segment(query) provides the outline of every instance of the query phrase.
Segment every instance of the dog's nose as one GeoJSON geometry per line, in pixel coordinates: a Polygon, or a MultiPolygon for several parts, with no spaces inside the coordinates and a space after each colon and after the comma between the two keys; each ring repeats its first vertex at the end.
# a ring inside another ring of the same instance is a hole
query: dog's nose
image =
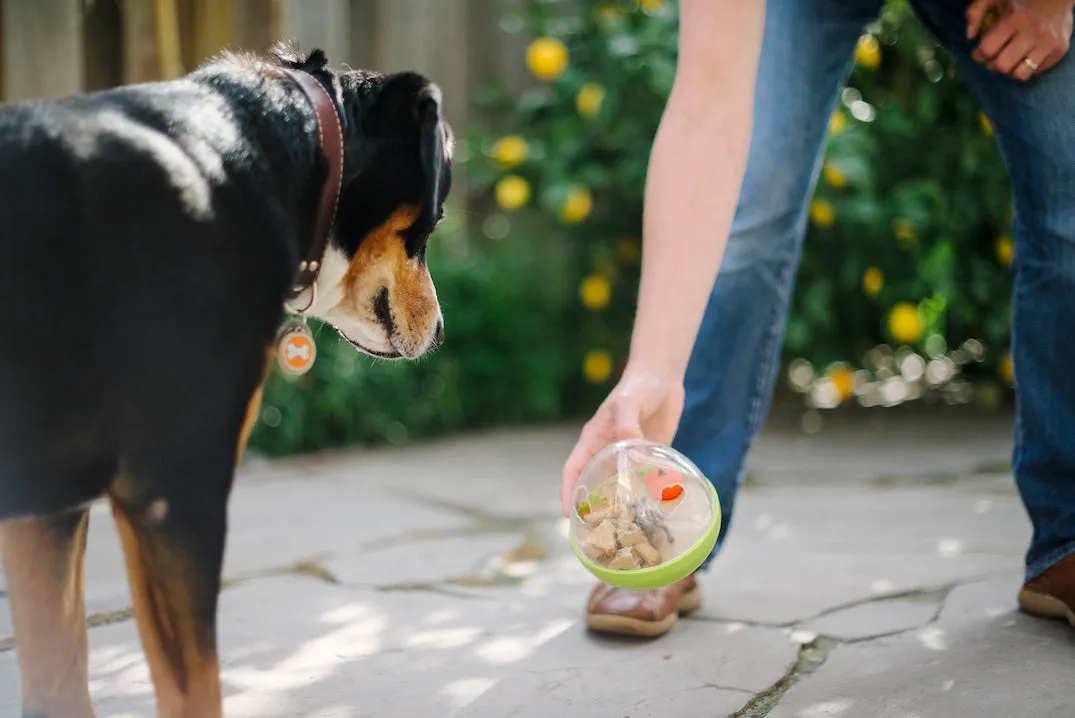
{"type": "Polygon", "coordinates": [[[443,344],[445,336],[444,331],[444,326],[443,321],[438,322],[433,338],[433,347],[435,348],[440,346],[443,344]]]}

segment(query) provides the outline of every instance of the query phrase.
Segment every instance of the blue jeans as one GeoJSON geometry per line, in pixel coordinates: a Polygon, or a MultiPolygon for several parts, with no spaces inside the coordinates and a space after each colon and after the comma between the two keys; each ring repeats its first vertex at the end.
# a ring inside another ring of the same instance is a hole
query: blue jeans
{"type": "MultiPolygon", "coordinates": [[[[717,487],[725,517],[715,556],[730,525],[747,453],[768,412],[776,378],[785,323],[807,221],[807,207],[817,181],[831,117],[859,35],[880,9],[880,0],[769,0],[755,99],[754,127],[746,174],[728,245],[686,373],[686,408],[673,445],[697,463],[717,487]]],[[[972,43],[965,38],[964,0],[919,0],[916,4],[919,16],[952,54],[994,128],[1014,190],[1012,336],[1017,412],[1013,462],[1014,477],[1034,530],[1026,558],[1026,577],[1030,580],[1075,549],[1075,377],[1067,345],[1075,320],[1075,61],[1070,53],[1053,69],[1025,84],[991,73],[971,59],[972,43]]]]}

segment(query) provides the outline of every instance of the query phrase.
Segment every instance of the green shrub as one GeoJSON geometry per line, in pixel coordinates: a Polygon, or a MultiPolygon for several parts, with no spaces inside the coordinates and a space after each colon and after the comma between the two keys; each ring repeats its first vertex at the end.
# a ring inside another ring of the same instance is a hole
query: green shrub
{"type": "MultiPolygon", "coordinates": [[[[397,443],[465,429],[587,415],[607,392],[625,358],[636,297],[643,191],[650,146],[674,77],[677,27],[676,4],[662,0],[612,0],[597,3],[560,0],[518,0],[501,25],[522,37],[520,57],[535,75],[533,86],[517,93],[497,84],[484,88],[480,102],[488,124],[473,131],[459,149],[473,196],[470,235],[450,223],[432,240],[429,260],[446,315],[446,345],[418,362],[380,362],[361,356],[325,328],[318,331],[320,358],[310,374],[296,381],[273,375],[251,447],[275,455],[354,444],[397,443]]],[[[891,2],[860,44],[840,111],[831,119],[832,135],[816,197],[786,337],[787,381],[816,407],[835,407],[858,393],[861,403],[890,405],[921,397],[996,403],[1011,373],[1007,353],[1010,280],[1009,187],[986,122],[947,59],[902,2],[891,2]]]]}
{"type": "Polygon", "coordinates": [[[267,385],[260,419],[251,441],[251,449],[274,456],[359,444],[396,444],[464,429],[552,419],[562,416],[561,389],[570,370],[560,352],[565,343],[562,314],[566,293],[560,278],[561,261],[555,245],[531,243],[511,247],[493,244],[475,252],[459,229],[448,227],[431,239],[428,259],[445,315],[446,343],[418,361],[382,361],[360,354],[327,326],[313,326],[320,354],[310,373],[294,381],[275,370],[267,385]]]}
{"type": "MultiPolygon", "coordinates": [[[[949,58],[920,25],[905,2],[891,2],[858,44],[855,65],[834,118],[823,178],[818,187],[785,342],[785,359],[796,368],[794,385],[822,407],[848,400],[857,384],[864,404],[891,404],[925,395],[966,402],[974,393],[964,376],[975,377],[982,400],[997,401],[994,372],[1011,375],[1007,357],[1010,242],[1005,236],[1010,220],[1009,186],[991,132],[949,58]],[[936,359],[925,380],[879,392],[886,377],[913,352],[909,370],[936,359]],[[830,400],[834,381],[840,400],[830,400]]],[[[650,146],[675,75],[677,5],[661,0],[613,0],[597,3],[530,0],[518,3],[503,22],[530,42],[524,57],[538,84],[520,93],[490,86],[482,102],[491,121],[470,138],[480,160],[469,167],[474,191],[491,193],[519,226],[557,226],[573,243],[573,258],[564,268],[580,286],[594,287],[601,276],[611,283],[611,302],[575,302],[571,319],[577,348],[607,350],[615,366],[624,358],[634,305],[637,268],[627,244],[640,228],[645,172],[650,146]],[[591,194],[592,206],[580,222],[563,221],[572,191],[591,194]],[[520,181],[529,189],[530,201],[519,207],[520,181]]],[[[591,371],[597,385],[578,395],[593,403],[616,377],[591,371]]]]}

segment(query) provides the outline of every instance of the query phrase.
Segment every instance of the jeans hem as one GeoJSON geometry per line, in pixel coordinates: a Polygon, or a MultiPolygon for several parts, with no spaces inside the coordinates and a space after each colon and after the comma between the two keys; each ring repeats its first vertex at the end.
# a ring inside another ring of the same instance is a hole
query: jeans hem
{"type": "Polygon", "coordinates": [[[1075,553],[1075,542],[1072,542],[1063,548],[1052,552],[1042,559],[1040,559],[1027,567],[1025,574],[1025,581],[1028,582],[1037,578],[1049,568],[1068,556],[1075,553]]]}

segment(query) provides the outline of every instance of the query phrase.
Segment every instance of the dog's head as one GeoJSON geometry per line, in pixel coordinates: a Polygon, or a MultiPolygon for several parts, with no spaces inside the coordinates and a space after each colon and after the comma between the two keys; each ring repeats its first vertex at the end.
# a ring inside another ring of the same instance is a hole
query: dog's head
{"type": "Polygon", "coordinates": [[[361,71],[332,73],[325,68],[325,55],[317,49],[305,56],[285,46],[273,51],[281,64],[332,80],[344,120],[344,174],[335,223],[317,281],[317,300],[308,313],[333,325],[345,339],[364,352],[382,358],[415,358],[443,342],[443,320],[435,288],[425,260],[427,240],[441,218],[452,179],[452,132],[442,115],[441,89],[417,73],[380,74],[361,71]]]}

